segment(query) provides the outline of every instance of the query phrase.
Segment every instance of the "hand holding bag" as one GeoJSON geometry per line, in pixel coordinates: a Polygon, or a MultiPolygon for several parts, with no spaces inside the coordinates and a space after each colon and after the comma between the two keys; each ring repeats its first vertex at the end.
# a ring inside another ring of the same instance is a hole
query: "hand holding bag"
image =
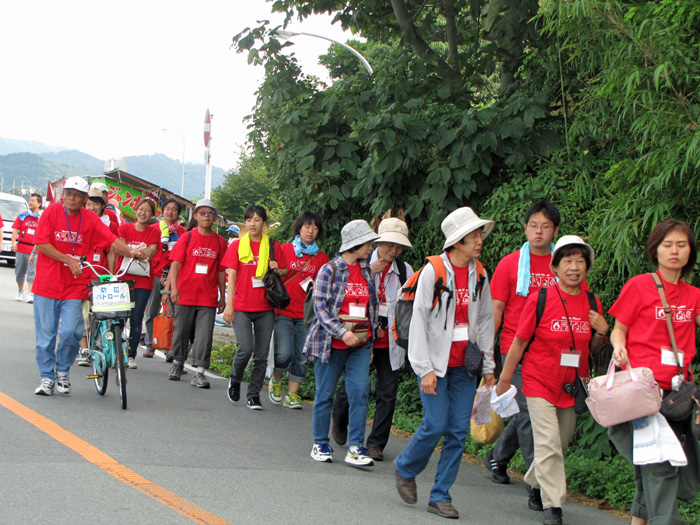
{"type": "Polygon", "coordinates": [[[591,380],[588,386],[589,396],[586,400],[589,409],[595,420],[603,427],[608,427],[658,413],[661,406],[661,392],[651,370],[645,367],[632,368],[628,366],[626,370],[615,373],[615,360],[611,359],[606,376],[597,377],[591,380]]]}
{"type": "MultiPolygon", "coordinates": [[[[684,380],[676,390],[675,388],[664,396],[660,412],[668,421],[683,421],[688,419],[693,411],[694,403],[694,399],[700,398],[700,389],[692,382],[684,380]]],[[[667,303],[663,286],[658,274],[652,273],[651,275],[656,285],[662,304],[664,312],[671,343],[671,347],[674,353],[678,367],[678,375],[685,377],[683,373],[683,364],[678,351],[672,324],[670,309],[667,303]]]]}
{"type": "Polygon", "coordinates": [[[168,350],[172,349],[173,325],[173,318],[168,301],[161,309],[160,315],[153,319],[153,332],[152,345],[154,349],[168,350]]]}
{"type": "Polygon", "coordinates": [[[470,428],[471,437],[478,443],[487,444],[493,444],[500,436],[503,432],[504,428],[503,418],[496,414],[491,407],[491,395],[490,390],[483,386],[483,377],[477,390],[471,417],[470,428]]]}
{"type": "MultiPolygon", "coordinates": [[[[265,291],[266,297],[271,306],[278,309],[284,309],[288,307],[291,301],[286,288],[279,275],[270,267],[267,272],[263,277],[263,283],[265,287],[265,291]]],[[[274,261],[274,245],[276,244],[274,240],[270,239],[270,261],[274,261]]]]}
{"type": "MultiPolygon", "coordinates": [[[[117,273],[122,275],[127,274],[143,277],[150,277],[150,263],[148,260],[144,260],[128,257],[123,257],[119,270],[117,273]]],[[[134,249],[143,249],[148,246],[143,242],[134,249]]]]}
{"type": "Polygon", "coordinates": [[[369,321],[367,318],[355,317],[349,315],[339,314],[338,319],[346,330],[351,332],[360,340],[360,344],[364,343],[369,339],[371,334],[369,321]]]}

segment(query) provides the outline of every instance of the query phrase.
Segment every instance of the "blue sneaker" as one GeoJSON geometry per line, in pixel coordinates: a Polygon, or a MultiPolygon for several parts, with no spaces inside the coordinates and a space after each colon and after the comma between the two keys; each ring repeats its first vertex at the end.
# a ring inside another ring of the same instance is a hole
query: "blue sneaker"
{"type": "Polygon", "coordinates": [[[314,444],[311,453],[311,458],[316,461],[323,462],[333,462],[333,455],[332,457],[333,450],[331,446],[327,443],[322,443],[320,444],[314,444]]]}

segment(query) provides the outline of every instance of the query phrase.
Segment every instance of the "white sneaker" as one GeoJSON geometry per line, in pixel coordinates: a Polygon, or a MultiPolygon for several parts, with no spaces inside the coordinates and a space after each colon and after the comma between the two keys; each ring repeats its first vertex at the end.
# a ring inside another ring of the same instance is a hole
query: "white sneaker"
{"type": "Polygon", "coordinates": [[[49,396],[53,395],[54,391],[54,385],[55,385],[54,381],[47,378],[42,378],[41,384],[35,391],[35,395],[49,396]]]}
{"type": "Polygon", "coordinates": [[[18,291],[16,296],[15,299],[17,301],[23,301],[24,297],[23,293],[22,291],[18,291]]]}
{"type": "Polygon", "coordinates": [[[67,395],[70,394],[70,385],[69,376],[68,372],[57,372],[56,386],[56,390],[58,393],[67,395]]]}
{"type": "Polygon", "coordinates": [[[136,369],[138,368],[133,357],[129,357],[128,360],[128,368],[132,369],[136,369]]]}
{"type": "Polygon", "coordinates": [[[349,446],[347,454],[345,458],[345,462],[351,465],[358,466],[374,466],[374,461],[368,456],[368,451],[365,447],[361,446],[349,446]]]}
{"type": "Polygon", "coordinates": [[[84,348],[79,351],[79,355],[77,361],[77,365],[83,367],[89,367],[91,363],[90,362],[90,353],[88,349],[84,348]]]}
{"type": "Polygon", "coordinates": [[[26,301],[29,304],[33,304],[34,294],[30,292],[27,294],[26,301]]]}
{"type": "Polygon", "coordinates": [[[333,458],[332,454],[333,450],[331,446],[327,443],[323,443],[321,444],[314,444],[310,455],[313,460],[320,462],[333,462],[333,458]]]}

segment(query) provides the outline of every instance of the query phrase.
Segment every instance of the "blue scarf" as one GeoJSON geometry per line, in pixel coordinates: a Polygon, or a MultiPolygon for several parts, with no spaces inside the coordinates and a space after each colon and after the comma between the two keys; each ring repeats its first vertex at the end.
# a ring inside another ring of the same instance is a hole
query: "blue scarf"
{"type": "MultiPolygon", "coordinates": [[[[527,298],[529,291],[529,286],[531,278],[530,257],[530,247],[529,242],[525,242],[520,250],[520,255],[518,265],[517,281],[516,290],[516,294],[527,298]]],[[[553,242],[551,245],[551,252],[553,253],[555,245],[553,242]]]]}
{"type": "Polygon", "coordinates": [[[38,219],[39,215],[33,212],[29,211],[26,211],[19,214],[18,219],[19,217],[20,221],[24,221],[26,217],[32,217],[38,219]]]}
{"type": "Polygon", "coordinates": [[[314,255],[319,252],[319,248],[315,241],[312,245],[306,245],[301,242],[300,235],[297,235],[292,242],[295,254],[297,257],[301,257],[302,254],[307,255],[314,255]]]}

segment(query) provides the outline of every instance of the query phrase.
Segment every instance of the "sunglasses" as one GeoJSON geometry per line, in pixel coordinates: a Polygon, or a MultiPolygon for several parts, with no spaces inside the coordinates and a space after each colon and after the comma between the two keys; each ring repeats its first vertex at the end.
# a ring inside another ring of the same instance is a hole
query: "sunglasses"
{"type": "Polygon", "coordinates": [[[216,216],[216,212],[212,210],[199,210],[198,213],[199,215],[204,216],[212,217],[216,216]]]}

